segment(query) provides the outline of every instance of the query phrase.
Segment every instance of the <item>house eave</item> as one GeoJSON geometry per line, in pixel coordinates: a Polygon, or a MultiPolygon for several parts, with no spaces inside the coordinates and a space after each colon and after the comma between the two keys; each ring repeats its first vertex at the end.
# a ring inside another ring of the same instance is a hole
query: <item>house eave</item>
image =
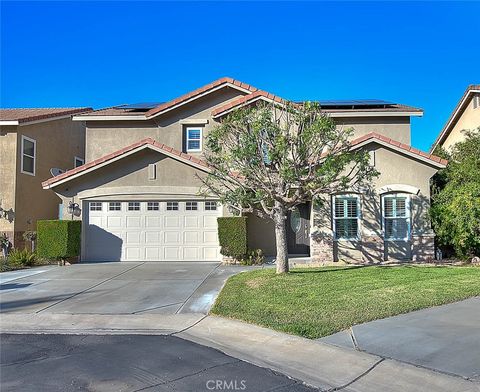
{"type": "Polygon", "coordinates": [[[328,114],[328,116],[335,118],[356,117],[423,117],[423,111],[376,111],[378,112],[372,111],[368,112],[360,111],[355,111],[353,110],[341,112],[330,112],[327,110],[324,112],[328,114]]]}

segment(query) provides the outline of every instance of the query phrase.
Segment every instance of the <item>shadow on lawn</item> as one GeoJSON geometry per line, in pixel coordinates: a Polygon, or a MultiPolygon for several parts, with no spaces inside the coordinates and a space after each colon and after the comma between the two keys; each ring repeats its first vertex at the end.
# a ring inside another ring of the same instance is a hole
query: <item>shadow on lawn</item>
{"type": "Polygon", "coordinates": [[[354,269],[366,268],[377,267],[374,265],[357,265],[355,266],[347,266],[327,268],[319,270],[320,269],[314,269],[306,268],[291,270],[290,273],[293,274],[304,274],[308,273],[312,274],[319,273],[323,273],[339,271],[353,270],[354,269]]]}

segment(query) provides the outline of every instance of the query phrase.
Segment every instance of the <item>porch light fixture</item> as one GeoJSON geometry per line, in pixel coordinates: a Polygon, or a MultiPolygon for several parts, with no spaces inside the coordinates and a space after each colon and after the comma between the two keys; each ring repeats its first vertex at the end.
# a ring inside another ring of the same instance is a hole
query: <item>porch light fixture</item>
{"type": "Polygon", "coordinates": [[[71,214],[73,221],[73,216],[79,216],[81,211],[80,212],[80,207],[78,203],[73,203],[75,202],[70,201],[68,206],[67,209],[68,213],[71,214]]]}

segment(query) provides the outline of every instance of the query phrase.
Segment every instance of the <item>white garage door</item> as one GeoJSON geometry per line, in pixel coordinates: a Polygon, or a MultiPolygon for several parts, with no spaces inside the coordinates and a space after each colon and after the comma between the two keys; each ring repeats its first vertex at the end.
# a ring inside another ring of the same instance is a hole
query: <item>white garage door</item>
{"type": "Polygon", "coordinates": [[[90,261],[170,261],[181,260],[216,261],[220,260],[217,227],[217,218],[221,213],[221,206],[216,201],[87,201],[84,206],[85,237],[83,259],[90,261]]]}

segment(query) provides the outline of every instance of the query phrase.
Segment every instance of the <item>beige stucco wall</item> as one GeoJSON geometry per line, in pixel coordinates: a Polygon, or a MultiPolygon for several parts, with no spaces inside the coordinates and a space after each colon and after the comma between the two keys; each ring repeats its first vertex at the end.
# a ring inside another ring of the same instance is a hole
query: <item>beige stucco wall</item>
{"type": "MultiPolygon", "coordinates": [[[[362,238],[366,241],[345,241],[333,242],[333,237],[331,213],[331,196],[323,197],[326,203],[322,206],[317,205],[312,209],[311,224],[311,246],[317,241],[326,240],[325,256],[322,255],[322,262],[328,257],[328,261],[343,260],[356,260],[377,261],[384,256],[384,245],[381,239],[382,233],[381,220],[381,199],[380,188],[393,185],[405,185],[418,189],[418,194],[411,194],[412,236],[425,236],[429,237],[433,236],[428,215],[428,211],[430,203],[430,193],[429,180],[435,173],[437,169],[428,164],[407,157],[377,144],[370,144],[367,149],[375,152],[375,167],[381,173],[370,185],[369,189],[364,189],[359,192],[361,209],[361,228],[362,238]],[[376,243],[374,238],[380,239],[382,243],[376,243]]],[[[249,215],[248,226],[249,247],[263,249],[266,255],[275,255],[275,245],[274,228],[271,222],[249,215]]],[[[386,245],[385,254],[391,259],[412,259],[412,243],[391,242],[386,245]]]]}
{"type": "Polygon", "coordinates": [[[379,188],[389,187],[392,194],[399,189],[398,185],[406,185],[417,189],[411,196],[411,217],[412,237],[433,237],[428,214],[430,199],[429,179],[436,173],[437,169],[430,165],[415,159],[411,159],[390,149],[373,143],[367,148],[375,153],[375,167],[380,173],[379,177],[373,180],[368,188],[356,192],[360,197],[361,213],[360,226],[362,241],[332,241],[333,236],[331,210],[331,197],[326,198],[327,202],[323,208],[316,209],[314,213],[314,225],[312,233],[312,239],[325,240],[333,246],[332,257],[334,261],[343,259],[350,260],[377,261],[385,246],[385,258],[392,260],[412,259],[412,242],[404,243],[398,241],[378,244],[382,236],[381,217],[381,196],[389,192],[381,193],[379,188]]]}
{"type": "Polygon", "coordinates": [[[54,166],[66,170],[74,167],[74,156],[84,158],[84,126],[80,123],[72,122],[70,118],[61,119],[17,127],[16,135],[17,141],[15,149],[18,162],[16,166],[16,182],[15,197],[16,201],[15,222],[15,231],[20,232],[27,230],[36,230],[36,221],[40,219],[56,219],[58,215],[58,206],[61,201],[54,193],[42,189],[41,182],[51,177],[50,170],[54,166]],[[36,150],[35,177],[21,172],[20,158],[21,154],[21,142],[22,134],[36,141],[36,150]]]}
{"type": "Polygon", "coordinates": [[[474,109],[473,104],[473,99],[471,98],[466,108],[455,125],[452,129],[450,133],[442,144],[441,144],[444,149],[450,150],[455,143],[465,140],[464,130],[474,130],[480,127],[480,106],[474,109]]]}
{"type": "Polygon", "coordinates": [[[360,117],[338,118],[333,118],[338,126],[338,127],[353,128],[354,130],[353,138],[357,138],[369,133],[374,132],[384,135],[392,139],[408,145],[411,143],[410,130],[410,117],[405,116],[399,117],[393,116],[395,117],[360,117]]]}
{"type": "MultiPolygon", "coordinates": [[[[64,219],[72,218],[67,212],[68,203],[72,201],[81,205],[82,200],[160,200],[178,200],[205,199],[199,192],[202,186],[201,178],[206,176],[205,172],[155,151],[146,149],[133,154],[62,185],[57,186],[53,190],[61,197],[64,203],[64,219]],[[156,168],[156,179],[149,179],[149,164],[154,164],[156,168]]],[[[80,215],[74,219],[81,219],[80,215]]]]}
{"type": "MultiPolygon", "coordinates": [[[[86,142],[87,162],[108,154],[148,137],[152,138],[159,142],[181,151],[185,151],[184,144],[184,129],[189,126],[201,125],[203,129],[203,138],[207,136],[209,131],[216,125],[216,121],[212,119],[211,114],[213,109],[236,97],[244,95],[240,92],[229,87],[212,93],[180,107],[166,114],[147,121],[87,121],[86,142]],[[208,124],[194,124],[184,125],[179,122],[186,119],[208,120],[208,124]]],[[[199,152],[190,154],[200,156],[199,152]]]]}
{"type": "Polygon", "coordinates": [[[274,256],[276,253],[276,243],[273,220],[263,219],[251,214],[247,214],[247,225],[248,245],[249,249],[262,249],[265,256],[274,256]]]}
{"type": "Polygon", "coordinates": [[[15,203],[16,169],[17,159],[16,148],[17,140],[16,127],[0,127],[0,207],[9,212],[7,219],[0,217],[0,234],[6,232],[13,232],[15,223],[14,214],[16,210],[15,203]]]}

